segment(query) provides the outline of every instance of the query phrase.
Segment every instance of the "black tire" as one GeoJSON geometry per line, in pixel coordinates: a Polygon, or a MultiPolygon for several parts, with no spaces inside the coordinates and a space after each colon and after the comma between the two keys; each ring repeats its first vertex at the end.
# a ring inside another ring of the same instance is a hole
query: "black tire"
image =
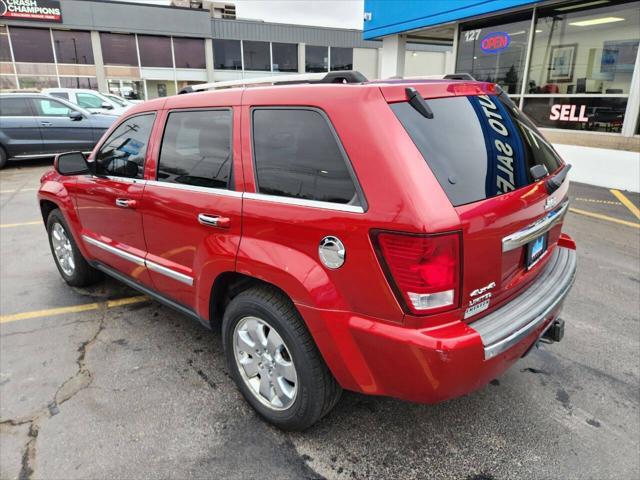
{"type": "Polygon", "coordinates": [[[225,311],[222,324],[223,344],[230,373],[245,398],[256,411],[269,422],[284,430],[301,431],[313,425],[331,410],[339,400],[342,390],[331,374],[298,312],[290,299],[273,287],[264,286],[251,288],[241,293],[232,300],[225,311]],[[244,318],[250,316],[262,319],[275,329],[284,341],[294,364],[297,375],[297,393],[293,402],[286,410],[275,410],[265,405],[257,398],[244,379],[234,353],[234,332],[239,322],[244,318]]]}
{"type": "Polygon", "coordinates": [[[3,169],[6,165],[8,160],[8,156],[6,152],[2,146],[0,146],[0,169],[3,169]]]}
{"type": "Polygon", "coordinates": [[[50,248],[57,268],[65,282],[71,286],[78,287],[83,287],[91,285],[102,279],[102,273],[91,266],[84,258],[77,245],[69,227],[59,209],[54,209],[49,214],[46,224],[50,248]],[[52,237],[55,225],[60,225],[63,229],[70,243],[74,264],[73,270],[70,274],[64,271],[55,253],[52,237]]]}

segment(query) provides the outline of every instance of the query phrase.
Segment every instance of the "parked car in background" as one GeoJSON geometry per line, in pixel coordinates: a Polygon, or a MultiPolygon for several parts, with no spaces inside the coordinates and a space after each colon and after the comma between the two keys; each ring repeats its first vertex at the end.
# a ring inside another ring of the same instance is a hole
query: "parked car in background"
{"type": "Polygon", "coordinates": [[[102,93],[102,95],[108,98],[119,105],[125,108],[126,108],[141,102],[137,101],[135,102],[124,98],[118,95],[111,93],[102,93]]]}
{"type": "Polygon", "coordinates": [[[94,90],[88,89],[56,88],[43,89],[42,93],[67,100],[83,108],[92,112],[119,115],[123,113],[130,105],[124,105],[94,90]]]}
{"type": "MultiPolygon", "coordinates": [[[[503,373],[544,338],[550,342],[562,340],[563,324],[559,316],[576,271],[575,241],[561,231],[568,204],[567,166],[524,113],[494,84],[460,80],[366,82],[361,73],[344,71],[300,76],[296,81],[316,84],[286,85],[192,93],[147,101],[130,109],[102,139],[88,160],[80,151],[57,156],[53,169],[42,177],[38,197],[53,256],[62,278],[71,286],[87,286],[105,273],[209,326],[220,325],[229,373],[249,403],[265,418],[281,428],[299,430],[310,426],[333,408],[343,389],[425,403],[439,402],[475,391],[503,373]]],[[[212,88],[243,85],[242,81],[214,84],[212,88]]]]}
{"type": "Polygon", "coordinates": [[[33,93],[2,93],[0,97],[0,168],[4,167],[9,159],[22,159],[38,157],[49,157],[61,152],[72,150],[90,152],[103,133],[118,119],[116,115],[95,114],[65,100],[52,97],[48,95],[33,93]]]}

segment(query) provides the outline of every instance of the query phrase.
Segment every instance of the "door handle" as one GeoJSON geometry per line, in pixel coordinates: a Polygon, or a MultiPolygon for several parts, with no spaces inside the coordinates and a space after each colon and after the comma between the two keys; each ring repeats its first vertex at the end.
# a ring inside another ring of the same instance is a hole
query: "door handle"
{"type": "Polygon", "coordinates": [[[203,225],[216,227],[221,228],[229,228],[230,224],[230,218],[221,216],[201,213],[198,216],[198,222],[203,225]]]}
{"type": "Polygon", "coordinates": [[[41,126],[48,127],[52,126],[52,123],[50,122],[41,122],[41,126]]]}
{"type": "Polygon", "coordinates": [[[115,201],[116,206],[123,208],[135,208],[136,204],[136,201],[134,200],[123,198],[117,198],[115,201]]]}

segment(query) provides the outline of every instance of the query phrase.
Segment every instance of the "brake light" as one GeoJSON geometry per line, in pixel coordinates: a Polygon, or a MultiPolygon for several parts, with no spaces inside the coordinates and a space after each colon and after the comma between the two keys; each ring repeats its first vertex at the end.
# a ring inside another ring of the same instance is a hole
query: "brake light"
{"type": "Polygon", "coordinates": [[[385,232],[376,232],[373,236],[379,258],[385,270],[388,280],[401,301],[413,314],[434,313],[458,307],[460,272],[460,243],[459,234],[419,235],[385,232]]]}

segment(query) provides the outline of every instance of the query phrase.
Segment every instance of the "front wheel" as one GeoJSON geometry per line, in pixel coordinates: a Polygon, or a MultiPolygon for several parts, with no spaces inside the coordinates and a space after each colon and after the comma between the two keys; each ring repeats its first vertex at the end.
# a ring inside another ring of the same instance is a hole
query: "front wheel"
{"type": "Polygon", "coordinates": [[[226,309],[223,320],[223,342],[228,365],[231,375],[246,399],[258,413],[271,423],[285,430],[304,430],[316,422],[332,409],[340,397],[341,389],[329,371],[303,321],[290,299],[272,287],[259,287],[246,290],[234,298],[226,309]]]}
{"type": "Polygon", "coordinates": [[[63,216],[59,209],[55,209],[49,215],[47,219],[47,229],[51,251],[59,271],[66,283],[72,286],[81,287],[88,286],[96,282],[102,278],[101,273],[89,265],[82,255],[76,244],[63,216]]]}

